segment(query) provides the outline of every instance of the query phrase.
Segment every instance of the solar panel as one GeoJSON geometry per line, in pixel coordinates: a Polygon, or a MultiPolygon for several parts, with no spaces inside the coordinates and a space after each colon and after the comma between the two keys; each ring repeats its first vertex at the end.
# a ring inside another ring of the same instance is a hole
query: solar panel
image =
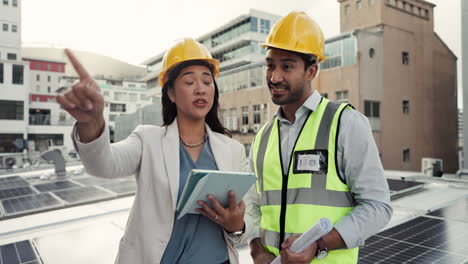
{"type": "Polygon", "coordinates": [[[419,191],[424,187],[424,183],[411,181],[392,179],[387,179],[388,185],[389,185],[390,193],[392,200],[419,191]]]}
{"type": "Polygon", "coordinates": [[[35,188],[41,192],[47,192],[60,190],[72,188],[81,187],[81,186],[75,183],[66,180],[64,181],[59,181],[47,183],[40,184],[34,185],[34,189],[35,188]]]}
{"type": "Polygon", "coordinates": [[[103,183],[99,185],[101,187],[109,190],[115,193],[120,196],[124,195],[133,194],[136,192],[136,182],[134,181],[115,181],[113,182],[103,183]]]}
{"type": "Polygon", "coordinates": [[[19,187],[12,189],[8,189],[0,190],[0,200],[8,198],[16,197],[21,196],[28,195],[36,193],[32,188],[28,187],[19,187]]]}
{"type": "Polygon", "coordinates": [[[11,189],[21,187],[29,186],[30,184],[25,180],[19,176],[10,176],[8,177],[4,177],[0,178],[0,190],[7,189],[11,189]]]}
{"type": "Polygon", "coordinates": [[[93,186],[87,186],[83,187],[52,192],[56,195],[69,204],[74,204],[83,203],[100,200],[111,198],[116,196],[113,194],[93,186]]]}
{"type": "Polygon", "coordinates": [[[73,181],[75,181],[84,185],[88,186],[95,185],[99,185],[107,183],[110,183],[123,180],[127,181],[129,180],[125,178],[119,179],[109,179],[97,177],[90,176],[92,177],[85,177],[73,179],[73,181]]]}
{"type": "Polygon", "coordinates": [[[425,217],[419,217],[412,220],[379,233],[366,240],[366,244],[360,249],[359,258],[359,263],[463,263],[468,260],[468,223],[449,221],[425,217]]]}
{"type": "Polygon", "coordinates": [[[12,198],[1,200],[1,205],[2,205],[5,216],[17,215],[36,211],[40,211],[53,208],[59,207],[63,205],[61,202],[48,193],[40,193],[31,195],[12,198]]]}
{"type": "Polygon", "coordinates": [[[446,219],[462,221],[468,222],[468,199],[462,199],[450,205],[429,213],[429,215],[435,216],[442,217],[446,219]]]}
{"type": "Polygon", "coordinates": [[[27,240],[14,243],[3,245],[0,246],[0,264],[33,264],[35,263],[40,264],[42,263],[34,247],[30,241],[27,240]]]}

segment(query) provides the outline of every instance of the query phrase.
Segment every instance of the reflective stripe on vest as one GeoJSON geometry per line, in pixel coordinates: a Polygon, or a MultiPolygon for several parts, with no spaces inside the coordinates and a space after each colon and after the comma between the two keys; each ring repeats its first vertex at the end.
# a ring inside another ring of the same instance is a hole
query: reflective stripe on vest
{"type": "MultiPolygon", "coordinates": [[[[295,162],[292,154],[289,164],[288,175],[283,175],[281,160],[279,121],[276,117],[262,128],[256,136],[253,147],[253,153],[254,169],[258,179],[256,188],[260,198],[260,209],[262,213],[261,224],[261,241],[265,248],[273,254],[278,255],[282,238],[286,239],[293,235],[303,233],[322,217],[328,217],[334,224],[355,207],[354,200],[345,183],[341,180],[336,164],[336,156],[337,134],[339,126],[339,120],[343,111],[350,105],[331,102],[324,97],[315,111],[311,113],[305,122],[294,147],[293,152],[307,150],[316,150],[327,151],[328,164],[327,169],[327,174],[315,173],[293,173],[295,162]],[[282,189],[283,185],[287,183],[287,190],[282,189]]],[[[347,250],[336,250],[331,252],[324,263],[357,263],[358,248],[347,250]]]]}

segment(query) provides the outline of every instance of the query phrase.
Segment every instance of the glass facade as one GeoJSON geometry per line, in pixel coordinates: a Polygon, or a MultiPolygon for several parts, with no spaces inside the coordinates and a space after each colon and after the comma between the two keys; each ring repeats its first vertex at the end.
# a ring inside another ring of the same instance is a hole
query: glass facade
{"type": "Polygon", "coordinates": [[[356,50],[355,37],[351,36],[352,35],[347,35],[342,38],[328,42],[326,43],[325,48],[325,55],[328,59],[323,63],[322,63],[320,67],[322,70],[351,65],[356,63],[355,60],[356,50]]]}
{"type": "Polygon", "coordinates": [[[230,60],[241,57],[247,54],[256,53],[258,53],[259,48],[258,43],[257,41],[250,41],[234,48],[228,51],[225,51],[221,53],[213,54],[213,57],[218,60],[222,63],[222,62],[230,60]]]}
{"type": "Polygon", "coordinates": [[[236,38],[245,33],[252,31],[255,31],[252,29],[256,29],[256,22],[257,24],[256,17],[254,20],[252,24],[251,23],[251,19],[253,18],[248,18],[244,20],[220,32],[213,35],[211,41],[211,47],[215,47],[236,38]]]}
{"type": "Polygon", "coordinates": [[[270,30],[270,21],[265,19],[260,19],[260,33],[269,34],[270,30]]]}
{"type": "Polygon", "coordinates": [[[149,72],[153,72],[159,70],[161,62],[162,64],[162,56],[161,58],[149,65],[147,65],[147,71],[149,72]]]}
{"type": "Polygon", "coordinates": [[[231,73],[218,77],[217,81],[219,85],[220,93],[227,92],[235,91],[237,90],[255,87],[262,85],[266,85],[264,78],[265,65],[257,65],[252,68],[248,68],[243,70],[231,73]]]}

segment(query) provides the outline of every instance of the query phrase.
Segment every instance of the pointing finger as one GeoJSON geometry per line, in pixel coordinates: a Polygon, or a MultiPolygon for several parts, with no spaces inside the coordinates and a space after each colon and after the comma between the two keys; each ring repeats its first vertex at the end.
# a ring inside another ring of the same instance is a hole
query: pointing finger
{"type": "Polygon", "coordinates": [[[89,78],[90,76],[89,74],[79,61],[69,49],[65,49],[65,53],[75,70],[79,76],[81,80],[83,80],[89,78]]]}

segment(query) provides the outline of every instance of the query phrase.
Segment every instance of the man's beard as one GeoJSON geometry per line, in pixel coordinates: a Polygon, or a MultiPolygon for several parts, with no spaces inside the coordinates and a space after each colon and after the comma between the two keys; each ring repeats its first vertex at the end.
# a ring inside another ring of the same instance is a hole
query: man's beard
{"type": "Polygon", "coordinates": [[[297,89],[291,90],[290,86],[283,83],[273,83],[270,81],[268,81],[267,84],[270,90],[271,96],[272,101],[277,105],[281,105],[290,104],[300,100],[302,97],[304,93],[304,88],[303,83],[299,83],[296,88],[297,89]],[[275,88],[285,89],[285,91],[289,92],[289,93],[286,98],[283,98],[284,94],[283,96],[276,96],[272,93],[272,89],[274,89],[275,88]]]}

